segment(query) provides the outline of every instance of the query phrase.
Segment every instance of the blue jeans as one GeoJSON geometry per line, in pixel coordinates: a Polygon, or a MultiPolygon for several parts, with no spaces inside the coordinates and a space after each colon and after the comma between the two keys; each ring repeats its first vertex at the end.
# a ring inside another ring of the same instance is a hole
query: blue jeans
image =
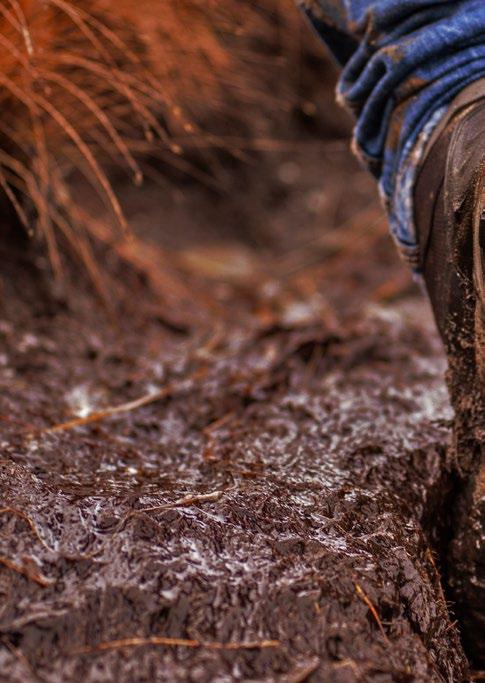
{"type": "Polygon", "coordinates": [[[376,177],[390,218],[391,229],[404,255],[416,267],[419,260],[417,238],[413,217],[413,188],[424,148],[451,101],[464,87],[485,76],[485,0],[298,0],[319,34],[327,44],[342,67],[337,96],[355,115],[354,147],[376,177]]]}

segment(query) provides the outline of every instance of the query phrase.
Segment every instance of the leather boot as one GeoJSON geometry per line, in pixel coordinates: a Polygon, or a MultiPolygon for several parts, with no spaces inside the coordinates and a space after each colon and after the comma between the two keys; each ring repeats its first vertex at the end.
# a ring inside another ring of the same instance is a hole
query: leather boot
{"type": "Polygon", "coordinates": [[[482,81],[482,97],[454,108],[428,152],[419,174],[415,190],[415,216],[421,255],[421,267],[439,331],[444,343],[449,361],[448,382],[456,416],[452,465],[457,480],[455,508],[452,512],[451,539],[446,560],[448,582],[455,611],[461,625],[464,643],[476,667],[485,669],[485,351],[485,85],[482,81]]]}

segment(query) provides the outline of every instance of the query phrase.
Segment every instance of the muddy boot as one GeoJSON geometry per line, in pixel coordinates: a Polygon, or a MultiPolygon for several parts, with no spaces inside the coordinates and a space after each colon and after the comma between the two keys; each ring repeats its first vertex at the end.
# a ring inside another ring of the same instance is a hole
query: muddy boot
{"type": "Polygon", "coordinates": [[[456,418],[452,459],[457,482],[456,508],[452,511],[451,542],[444,562],[456,616],[460,620],[465,646],[476,667],[485,668],[485,466],[484,462],[485,408],[485,291],[484,276],[485,250],[485,85],[483,81],[472,92],[455,103],[429,150],[419,175],[415,193],[415,215],[422,256],[421,267],[439,330],[445,345],[449,361],[448,381],[456,418]]]}

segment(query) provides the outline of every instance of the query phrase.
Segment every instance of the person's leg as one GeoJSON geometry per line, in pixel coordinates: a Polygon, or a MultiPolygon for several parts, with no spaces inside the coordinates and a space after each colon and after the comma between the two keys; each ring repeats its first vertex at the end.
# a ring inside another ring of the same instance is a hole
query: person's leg
{"type": "Polygon", "coordinates": [[[483,464],[485,432],[485,2],[481,0],[459,0],[451,3],[440,0],[300,0],[300,4],[342,67],[337,96],[356,116],[354,143],[357,152],[377,178],[389,213],[391,229],[401,250],[416,271],[423,275],[441,336],[444,340],[450,364],[449,386],[456,411],[454,465],[460,487],[455,518],[456,536],[451,546],[450,577],[462,615],[465,633],[475,645],[475,657],[485,664],[485,642],[476,638],[485,625],[485,542],[485,468],[483,464]]]}
{"type": "Polygon", "coordinates": [[[352,110],[356,118],[354,138],[355,149],[377,177],[389,212],[392,231],[405,255],[416,267],[418,263],[417,235],[414,228],[412,187],[421,152],[435,125],[443,116],[449,103],[469,84],[485,76],[485,3],[481,0],[460,0],[453,2],[438,0],[297,0],[342,67],[342,72],[338,87],[338,99],[352,110]]]}

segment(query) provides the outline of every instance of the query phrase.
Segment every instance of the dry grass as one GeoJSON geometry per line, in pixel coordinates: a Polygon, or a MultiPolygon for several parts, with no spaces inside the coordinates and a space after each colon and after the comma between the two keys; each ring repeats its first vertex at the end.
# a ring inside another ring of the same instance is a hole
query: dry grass
{"type": "Polygon", "coordinates": [[[149,646],[178,647],[194,649],[221,650],[231,651],[242,650],[253,650],[279,648],[281,642],[274,640],[267,640],[243,642],[230,642],[226,643],[214,642],[206,642],[177,638],[172,638],[161,636],[144,637],[136,637],[104,642],[92,647],[86,647],[73,653],[74,654],[93,654],[109,650],[118,650],[128,648],[136,648],[149,646]]]}
{"type": "MultiPolygon", "coordinates": [[[[0,185],[25,229],[45,242],[55,274],[60,275],[63,267],[59,239],[77,253],[101,289],[96,263],[90,251],[90,222],[82,218],[68,181],[74,169],[82,173],[108,206],[120,231],[128,230],[124,215],[106,169],[114,165],[124,167],[139,185],[143,178],[135,152],[152,153],[159,149],[175,158],[183,152],[183,144],[210,146],[217,143],[217,131],[203,131],[204,120],[209,111],[211,119],[227,120],[254,116],[254,108],[275,106],[265,82],[278,61],[274,54],[264,55],[264,43],[269,31],[286,31],[297,18],[290,0],[267,0],[263,8],[248,0],[146,0],[142,3],[131,0],[0,0],[0,95],[3,115],[0,124],[0,185]]],[[[286,41],[290,51],[295,41],[286,41]]]]}

